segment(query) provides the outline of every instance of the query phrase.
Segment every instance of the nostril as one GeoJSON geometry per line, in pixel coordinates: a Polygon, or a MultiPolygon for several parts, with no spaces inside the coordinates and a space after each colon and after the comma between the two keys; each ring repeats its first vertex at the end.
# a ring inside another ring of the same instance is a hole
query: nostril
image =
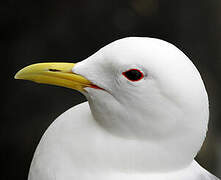
{"type": "Polygon", "coordinates": [[[49,69],[49,71],[54,72],[61,72],[61,70],[55,69],[49,69]]]}

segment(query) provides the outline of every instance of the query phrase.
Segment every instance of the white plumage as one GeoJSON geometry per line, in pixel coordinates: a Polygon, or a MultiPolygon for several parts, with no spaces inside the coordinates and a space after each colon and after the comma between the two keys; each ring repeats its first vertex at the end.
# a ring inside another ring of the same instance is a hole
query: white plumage
{"type": "Polygon", "coordinates": [[[132,37],[116,41],[106,46],[85,60],[76,64],[72,70],[76,74],[81,75],[100,88],[85,87],[83,93],[88,101],[70,109],[55,120],[45,133],[38,146],[33,159],[29,175],[29,180],[99,180],[145,180],[149,179],[160,180],[213,180],[218,179],[193,161],[202,144],[206,135],[209,114],[208,107],[208,97],[202,80],[197,70],[190,60],[176,47],[164,41],[152,38],[142,38],[132,37]],[[133,82],[122,74],[132,69],[139,70],[144,76],[140,79],[133,82]]]}

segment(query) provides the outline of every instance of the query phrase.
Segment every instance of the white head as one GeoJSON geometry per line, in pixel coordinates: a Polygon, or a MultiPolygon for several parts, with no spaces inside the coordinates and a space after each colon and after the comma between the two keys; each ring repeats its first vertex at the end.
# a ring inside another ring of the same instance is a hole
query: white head
{"type": "Polygon", "coordinates": [[[104,90],[90,88],[86,88],[85,95],[89,102],[92,113],[95,119],[105,130],[114,135],[130,139],[138,139],[142,141],[156,143],[165,147],[167,145],[175,151],[179,151],[179,155],[184,157],[190,161],[195,157],[201,146],[206,135],[208,120],[208,100],[206,91],[202,80],[199,73],[188,57],[177,48],[169,43],[158,39],[150,38],[145,38],[131,37],[118,40],[104,47],[94,54],[85,60],[79,63],[73,68],[73,72],[81,75],[103,89],[104,90]]]}
{"type": "Polygon", "coordinates": [[[199,150],[203,142],[206,135],[209,114],[208,109],[208,100],[206,91],[202,80],[198,71],[188,58],[176,47],[162,40],[150,38],[142,38],[132,37],[118,40],[106,46],[87,59],[77,64],[69,63],[43,63],[31,65],[20,70],[15,76],[16,79],[24,79],[42,83],[47,83],[71,88],[83,91],[89,102],[91,110],[95,120],[100,126],[106,134],[104,141],[108,141],[111,146],[105,147],[97,147],[101,153],[101,167],[105,165],[114,168],[132,169],[149,171],[153,170],[165,170],[183,167],[191,162],[199,150]]]}

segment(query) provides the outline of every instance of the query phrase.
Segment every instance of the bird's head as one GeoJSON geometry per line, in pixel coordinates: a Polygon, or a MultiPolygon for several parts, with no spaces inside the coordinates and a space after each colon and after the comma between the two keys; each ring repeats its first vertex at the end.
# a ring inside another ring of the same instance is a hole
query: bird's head
{"type": "Polygon", "coordinates": [[[115,135],[124,138],[128,138],[155,141],[179,141],[180,145],[184,145],[191,144],[190,152],[194,151],[194,156],[201,146],[206,133],[208,120],[208,100],[206,91],[202,80],[199,73],[188,57],[177,48],[169,43],[158,39],[150,38],[142,38],[132,37],[118,40],[107,45],[91,56],[84,60],[76,64],[60,63],[49,63],[37,64],[29,66],[17,73],[16,78],[30,80],[38,82],[59,85],[79,90],[87,97],[94,118],[102,128],[115,135]]]}
{"type": "Polygon", "coordinates": [[[208,103],[207,94],[202,80],[198,71],[189,59],[176,47],[164,41],[151,38],[133,38],[125,38],[114,42],[106,46],[85,60],[77,64],[73,69],[74,73],[81,75],[100,88],[93,88],[87,87],[84,92],[89,102],[93,114],[98,123],[106,129],[114,134],[127,137],[134,137],[156,139],[161,139],[180,134],[186,134],[191,130],[197,131],[206,130],[208,118],[208,103]]]}

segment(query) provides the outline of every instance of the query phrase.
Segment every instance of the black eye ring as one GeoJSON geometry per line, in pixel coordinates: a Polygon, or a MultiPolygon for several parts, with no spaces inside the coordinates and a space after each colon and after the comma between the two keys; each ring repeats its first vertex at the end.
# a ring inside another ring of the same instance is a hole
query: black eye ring
{"type": "Polygon", "coordinates": [[[138,69],[130,69],[122,73],[128,80],[133,81],[137,81],[141,80],[144,76],[142,72],[138,69]]]}

